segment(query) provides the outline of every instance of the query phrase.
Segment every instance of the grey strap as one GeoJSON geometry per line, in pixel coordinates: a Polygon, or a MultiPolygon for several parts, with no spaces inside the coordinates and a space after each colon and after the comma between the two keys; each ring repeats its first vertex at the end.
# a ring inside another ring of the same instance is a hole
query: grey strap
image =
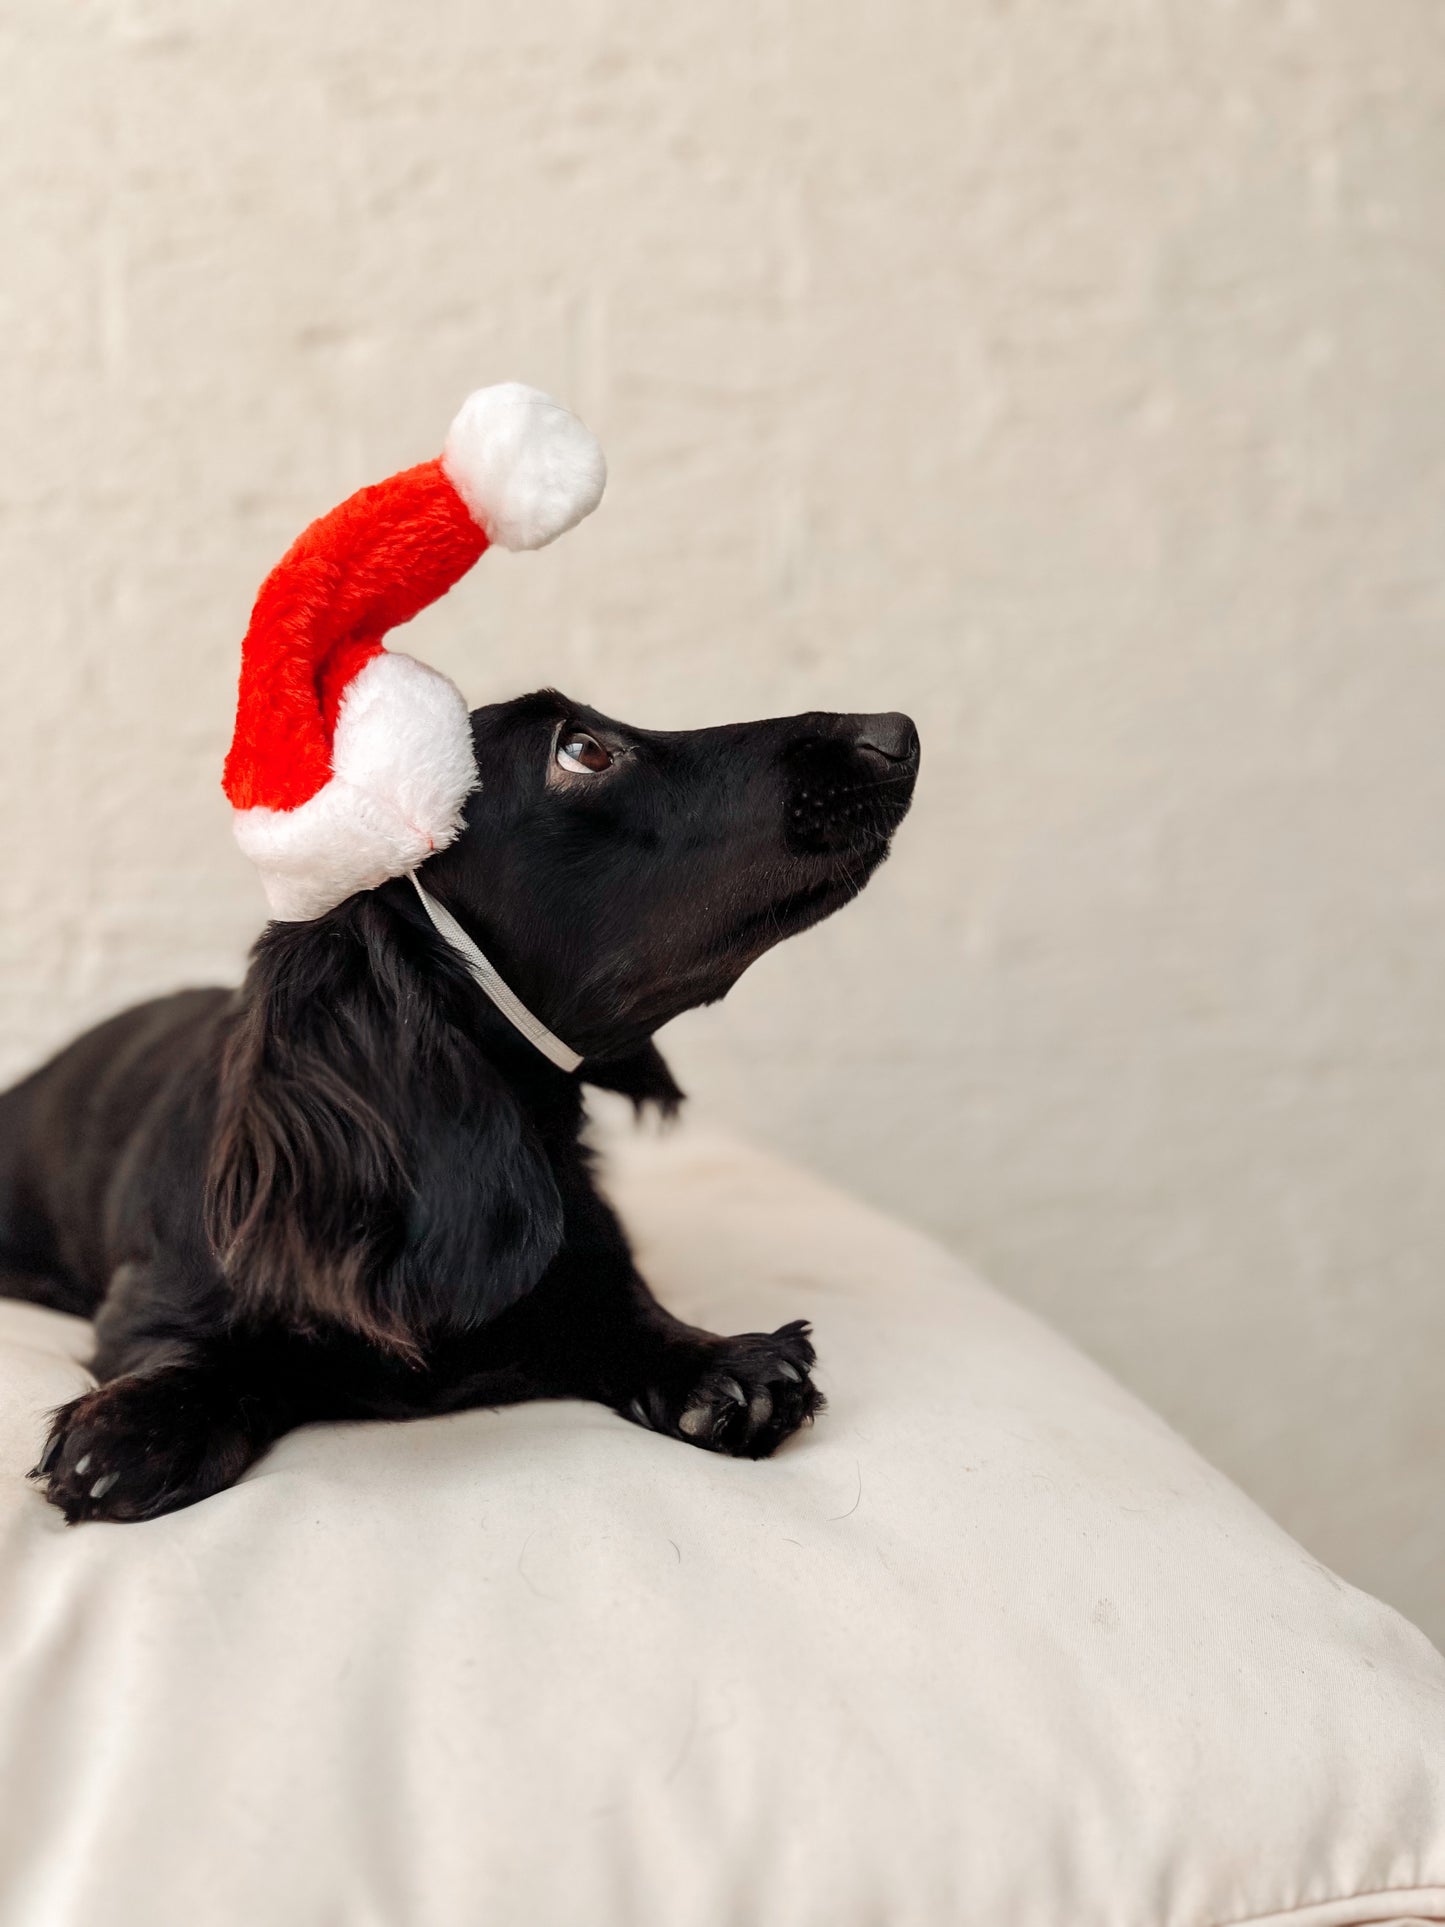
{"type": "Polygon", "coordinates": [[[409,874],[432,925],[464,963],[476,984],[513,1027],[563,1072],[576,1072],[584,1058],[559,1039],[524,1005],[449,911],[424,889],[414,871],[409,874]]]}

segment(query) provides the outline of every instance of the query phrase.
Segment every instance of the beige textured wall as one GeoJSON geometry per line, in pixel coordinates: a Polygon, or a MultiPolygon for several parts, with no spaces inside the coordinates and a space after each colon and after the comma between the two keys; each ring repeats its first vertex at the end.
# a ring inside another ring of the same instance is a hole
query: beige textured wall
{"type": "Polygon", "coordinates": [[[925,736],[925,778],[896,859],[856,910],[763,963],[724,1007],[676,1026],[675,1058],[704,1102],[955,1241],[1134,1383],[1323,1555],[1445,1636],[1445,870],[1445,549],[1445,11],[1436,0],[958,0],[495,4],[475,1],[0,0],[0,551],[7,623],[0,663],[0,1069],[17,1071],[87,1018],[141,992],[236,969],[259,910],[216,789],[241,629],[254,585],[304,521],[355,485],[432,451],[457,398],[477,380],[519,375],[571,397],[607,442],[614,479],[602,514],[545,558],[493,558],[412,633],[478,700],[550,679],[637,721],[674,726],[814,706],[910,708],[925,736]]]}

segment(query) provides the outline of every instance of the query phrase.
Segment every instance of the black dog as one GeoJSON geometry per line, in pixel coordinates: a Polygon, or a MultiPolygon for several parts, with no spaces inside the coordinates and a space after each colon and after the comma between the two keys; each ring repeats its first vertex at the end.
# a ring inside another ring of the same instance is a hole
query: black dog
{"type": "Polygon", "coordinates": [[[584,1081],[671,1112],[682,1099],[650,1036],[682,1010],[720,998],[759,954],[848,902],[880,862],[912,799],[919,741],[907,717],[819,715],[680,733],[627,729],[550,691],[475,712],[472,727],[483,781],[458,842],[425,866],[427,888],[471,931],[524,1002],[585,1057],[577,1076],[556,1069],[497,1012],[429,922],[408,879],[353,897],[315,921],[267,926],[240,991],[192,990],[130,1010],[90,1032],[0,1100],[0,1291],[96,1318],[98,1389],[59,1411],[36,1475],[68,1519],[142,1520],[225,1488],[284,1431],[310,1420],[423,1414],[548,1397],[593,1398],[641,1424],[717,1452],[764,1457],[821,1408],[806,1323],[727,1338],[672,1319],[636,1272],[621,1227],[595,1188],[581,1137],[584,1081]]]}

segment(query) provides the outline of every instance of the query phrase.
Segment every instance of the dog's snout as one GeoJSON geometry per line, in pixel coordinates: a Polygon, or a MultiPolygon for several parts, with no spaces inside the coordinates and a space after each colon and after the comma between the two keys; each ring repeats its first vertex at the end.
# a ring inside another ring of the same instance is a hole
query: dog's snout
{"type": "Polygon", "coordinates": [[[855,730],[854,741],[857,748],[874,751],[891,762],[912,763],[919,758],[919,740],[917,730],[908,716],[898,712],[892,712],[854,718],[855,730]]]}

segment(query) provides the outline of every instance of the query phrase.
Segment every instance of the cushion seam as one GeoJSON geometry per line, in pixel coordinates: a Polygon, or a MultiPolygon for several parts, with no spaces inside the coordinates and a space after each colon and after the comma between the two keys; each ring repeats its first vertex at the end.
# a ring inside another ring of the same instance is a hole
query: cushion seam
{"type": "Polygon", "coordinates": [[[1433,1900],[1445,1898],[1445,1888],[1433,1883],[1425,1886],[1415,1884],[1350,1892],[1328,1896],[1280,1909],[1210,1923],[1210,1927],[1253,1927],[1253,1923],[1282,1919],[1349,1902],[1369,1902],[1377,1899],[1387,1900],[1396,1895],[1414,1895],[1433,1900]]]}

